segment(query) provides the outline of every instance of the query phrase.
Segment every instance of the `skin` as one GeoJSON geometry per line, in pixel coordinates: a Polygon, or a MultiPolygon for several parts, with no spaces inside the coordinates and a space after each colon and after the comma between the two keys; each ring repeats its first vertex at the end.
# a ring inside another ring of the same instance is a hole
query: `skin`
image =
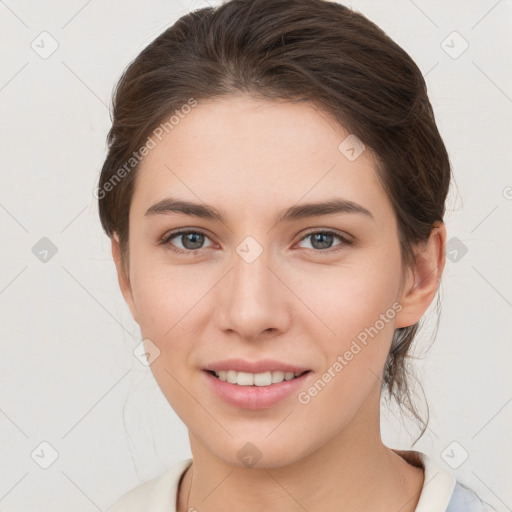
{"type": "Polygon", "coordinates": [[[435,225],[429,240],[415,247],[417,261],[414,268],[402,268],[395,212],[378,178],[369,148],[354,161],[348,160],[337,148],[349,133],[309,103],[271,102],[244,95],[200,102],[145,158],[138,174],[129,217],[129,269],[121,255],[117,236],[112,237],[112,250],[123,295],[142,334],[159,348],[160,354],[150,367],[165,397],[188,428],[194,463],[181,480],[176,509],[181,512],[193,507],[202,512],[225,510],[328,510],[368,511],[414,511],[424,480],[424,473],[382,443],[380,432],[380,404],[381,376],[395,329],[417,323],[434,298],[445,261],[446,230],[442,222],[435,225]],[[202,369],[213,361],[234,357],[254,360],[269,357],[312,369],[302,389],[308,389],[350,346],[353,340],[398,301],[402,308],[323,390],[307,404],[299,403],[295,394],[273,407],[256,411],[237,408],[222,401],[207,385],[202,369]],[[273,217],[283,210],[298,203],[327,200],[337,195],[368,208],[374,218],[357,213],[339,213],[274,225],[273,217]],[[225,213],[225,222],[173,213],[146,216],[148,207],[170,195],[181,199],[211,205],[225,213]],[[178,237],[165,244],[159,243],[164,235],[179,228],[196,228],[207,236],[195,256],[174,253],[168,245],[187,251],[191,237],[178,237]],[[250,264],[238,255],[235,248],[249,235],[261,245],[263,253],[250,264]],[[353,245],[334,237],[326,250],[305,235],[328,229],[352,236],[353,245]],[[254,467],[245,467],[236,454],[249,441],[263,454],[254,467]]]}

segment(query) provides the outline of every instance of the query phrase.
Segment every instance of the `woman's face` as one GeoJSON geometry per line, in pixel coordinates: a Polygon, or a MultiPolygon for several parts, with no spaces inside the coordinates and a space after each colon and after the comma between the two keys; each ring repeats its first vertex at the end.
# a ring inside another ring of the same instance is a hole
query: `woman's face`
{"type": "Polygon", "coordinates": [[[374,168],[368,149],[363,150],[346,131],[308,104],[269,102],[242,95],[211,101],[200,101],[147,155],[138,173],[129,218],[129,275],[122,288],[152,360],[151,368],[164,395],[202,447],[226,462],[240,465],[247,450],[262,465],[286,464],[302,458],[342,433],[357,415],[365,414],[367,427],[376,430],[379,382],[395,329],[418,320],[401,301],[409,282],[408,272],[403,275],[395,215],[374,168]],[[310,370],[296,381],[249,387],[221,382],[206,370],[220,368],[219,362],[234,358],[250,363],[271,359],[277,363],[258,368],[277,371],[287,366],[310,370]],[[189,202],[198,206],[176,211],[171,201],[189,202]],[[338,200],[338,208],[308,207],[338,200]],[[196,215],[209,208],[221,215],[196,215]],[[194,233],[171,237],[179,229],[194,233]]]}

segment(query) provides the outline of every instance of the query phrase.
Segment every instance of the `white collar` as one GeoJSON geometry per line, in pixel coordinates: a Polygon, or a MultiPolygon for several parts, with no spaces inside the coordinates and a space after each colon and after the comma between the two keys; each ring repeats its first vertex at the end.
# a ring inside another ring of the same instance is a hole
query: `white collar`
{"type": "Polygon", "coordinates": [[[415,512],[442,512],[446,511],[454,490],[456,483],[455,477],[449,472],[438,465],[435,460],[422,452],[411,450],[399,450],[393,449],[393,451],[399,455],[412,465],[423,468],[424,472],[424,481],[422,490],[415,512]]]}
{"type": "MultiPolygon", "coordinates": [[[[121,497],[107,512],[135,512],[141,510],[150,510],[154,512],[176,512],[176,506],[179,483],[186,470],[192,463],[193,459],[189,458],[179,462],[158,476],[134,488],[121,497]]],[[[399,450],[393,449],[393,451],[413,465],[424,468],[424,481],[422,491],[415,512],[445,512],[452,496],[456,483],[455,476],[438,466],[434,460],[422,452],[410,450],[399,450]]]]}

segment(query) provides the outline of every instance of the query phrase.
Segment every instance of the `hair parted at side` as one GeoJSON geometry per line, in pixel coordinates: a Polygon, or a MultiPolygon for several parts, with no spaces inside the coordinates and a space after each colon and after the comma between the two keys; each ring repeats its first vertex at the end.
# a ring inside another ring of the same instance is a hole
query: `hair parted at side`
{"type": "MultiPolygon", "coordinates": [[[[129,210],[140,160],[134,158],[156,127],[191,102],[240,93],[277,101],[310,101],[328,114],[369,148],[376,161],[378,175],[392,203],[397,220],[404,269],[414,262],[413,245],[428,239],[434,223],[443,219],[451,174],[448,154],[437,128],[422,73],[407,53],[366,17],[336,2],[324,0],[229,0],[216,7],[203,8],[183,16],[148,45],[126,68],[113,94],[112,125],[107,138],[108,151],[98,184],[99,213],[103,228],[109,236],[118,233],[124,261],[128,262],[129,210]]],[[[407,360],[419,323],[396,331],[383,375],[384,385],[400,406],[404,406],[424,425],[421,436],[427,424],[416,411],[409,389],[407,360]]]]}

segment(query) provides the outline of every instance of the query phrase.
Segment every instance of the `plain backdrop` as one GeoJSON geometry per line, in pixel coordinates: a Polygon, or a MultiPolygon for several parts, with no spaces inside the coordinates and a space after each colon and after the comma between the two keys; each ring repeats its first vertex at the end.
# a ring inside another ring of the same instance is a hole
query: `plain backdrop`
{"type": "MultiPolygon", "coordinates": [[[[187,430],[160,392],[150,372],[132,354],[141,339],[118,288],[109,242],[100,227],[93,193],[106,152],[105,138],[110,125],[108,108],[113,87],[126,65],[152,40],[186,11],[206,6],[206,2],[167,0],[135,1],[67,0],[50,1],[0,0],[0,117],[1,121],[0,254],[0,462],[0,510],[5,511],[102,511],[128,490],[190,455],[187,430]]],[[[416,371],[430,406],[429,429],[412,448],[426,452],[500,511],[512,510],[512,473],[507,459],[511,457],[512,387],[510,378],[512,311],[512,154],[512,2],[508,0],[453,1],[399,0],[395,1],[359,0],[348,4],[378,24],[411,55],[424,73],[439,128],[449,152],[456,181],[447,205],[448,259],[441,287],[442,308],[437,338],[431,343],[437,315],[432,307],[417,345],[416,371]]],[[[402,423],[388,406],[383,407],[382,434],[387,445],[408,450],[419,433],[416,425],[407,419],[402,423]]]]}

